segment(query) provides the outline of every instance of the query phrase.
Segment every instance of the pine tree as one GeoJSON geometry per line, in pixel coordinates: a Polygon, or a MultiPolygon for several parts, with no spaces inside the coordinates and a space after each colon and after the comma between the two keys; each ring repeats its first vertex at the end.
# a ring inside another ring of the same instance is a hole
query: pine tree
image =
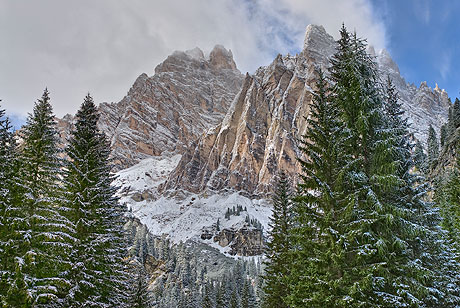
{"type": "Polygon", "coordinates": [[[343,26],[337,52],[332,60],[331,77],[334,84],[330,98],[319,100],[339,115],[329,120],[330,112],[315,112],[319,109],[314,103],[302,149],[308,160],[302,161],[303,173],[296,204],[297,225],[293,234],[303,234],[294,241],[294,260],[291,272],[289,303],[291,307],[417,307],[422,306],[433,307],[434,303],[447,307],[457,302],[455,287],[445,285],[448,280],[455,286],[457,282],[454,274],[456,266],[448,246],[444,244],[437,223],[435,210],[423,200],[424,185],[421,178],[410,173],[413,166],[412,151],[406,120],[402,118],[402,113],[395,89],[390,80],[382,92],[375,64],[366,52],[365,44],[354,35],[350,35],[343,26]],[[329,170],[333,171],[334,176],[327,176],[329,170]],[[335,128],[332,135],[327,127],[335,128]],[[335,125],[330,124],[335,119],[335,125]]]}
{"type": "Polygon", "coordinates": [[[416,168],[417,166],[418,171],[423,173],[427,171],[427,157],[425,153],[424,152],[423,147],[420,141],[418,139],[415,146],[414,155],[414,164],[416,168]]]}
{"type": "Polygon", "coordinates": [[[453,122],[453,126],[454,132],[459,126],[460,128],[460,101],[457,97],[453,105],[452,116],[453,122]]]}
{"type": "Polygon", "coordinates": [[[284,302],[284,298],[288,287],[286,283],[286,278],[288,274],[286,265],[289,261],[290,241],[288,237],[292,223],[290,192],[290,183],[285,173],[280,173],[277,185],[273,198],[273,209],[270,223],[269,240],[266,251],[267,259],[265,273],[263,278],[265,283],[264,290],[264,307],[288,307],[284,302]]]}
{"type": "MultiPolygon", "coordinates": [[[[305,305],[312,307],[331,306],[341,295],[340,287],[343,274],[340,265],[341,253],[340,234],[342,230],[337,230],[338,215],[343,205],[340,200],[342,199],[342,182],[348,159],[344,150],[347,132],[340,119],[340,107],[335,100],[331,99],[328,83],[320,70],[311,108],[311,115],[308,119],[308,129],[301,141],[301,149],[307,158],[300,160],[302,167],[302,179],[294,207],[296,223],[291,232],[293,244],[297,249],[293,251],[291,272],[289,276],[290,290],[288,301],[289,307],[301,307],[305,305]]],[[[345,36],[343,44],[348,44],[348,38],[345,36]]]]}
{"type": "Polygon", "coordinates": [[[453,106],[449,98],[450,107],[449,105],[448,114],[447,130],[448,132],[448,138],[449,140],[454,133],[455,129],[453,110],[453,106]]]}
{"type": "Polygon", "coordinates": [[[427,159],[428,159],[429,166],[431,169],[437,160],[439,155],[439,146],[437,138],[436,133],[431,124],[429,127],[427,145],[428,143],[428,155],[427,159]]]}
{"type": "Polygon", "coordinates": [[[202,303],[202,308],[213,308],[213,303],[211,295],[212,291],[211,285],[208,283],[206,283],[204,287],[204,293],[202,303]]]}
{"type": "Polygon", "coordinates": [[[59,156],[58,141],[55,121],[50,102],[49,92],[45,89],[42,96],[35,105],[33,113],[29,115],[27,122],[23,129],[23,137],[24,141],[20,155],[20,166],[18,178],[20,184],[13,198],[13,205],[10,209],[11,216],[15,217],[17,223],[13,223],[16,241],[14,254],[17,262],[16,267],[17,276],[15,286],[26,286],[28,296],[23,301],[33,303],[34,307],[46,306],[51,308],[51,303],[56,304],[63,297],[68,286],[67,281],[61,277],[61,273],[68,268],[67,256],[68,252],[69,228],[69,223],[62,215],[62,210],[60,206],[60,197],[59,176],[61,164],[59,156]],[[17,281],[24,278],[23,282],[17,281]]]}
{"type": "Polygon", "coordinates": [[[66,300],[67,307],[121,307],[125,301],[126,285],[125,263],[123,259],[125,246],[122,230],[124,208],[119,204],[118,199],[115,195],[117,188],[111,185],[115,177],[111,173],[111,164],[109,158],[110,148],[105,136],[97,127],[99,116],[97,109],[90,95],[88,94],[76,115],[75,127],[72,131],[66,151],[69,159],[66,165],[64,181],[68,218],[73,224],[75,231],[73,235],[75,239],[70,257],[72,265],[67,277],[72,286],[66,300]]]}
{"type": "Polygon", "coordinates": [[[440,144],[442,148],[446,143],[448,136],[448,129],[447,124],[443,124],[441,127],[440,136],[440,144]]]}
{"type": "MultiPolygon", "coordinates": [[[[13,195],[17,181],[17,154],[16,143],[10,121],[5,115],[5,110],[0,109],[0,307],[6,306],[7,295],[9,287],[14,285],[13,278],[15,275],[15,269],[14,250],[11,244],[14,239],[14,234],[11,227],[15,224],[13,217],[10,216],[13,199],[13,195]]],[[[27,297],[19,289],[13,288],[20,298],[27,297]]],[[[19,282],[23,282],[22,277],[18,277],[19,282]]]]}
{"type": "Polygon", "coordinates": [[[132,279],[131,291],[129,292],[128,307],[131,308],[149,308],[153,306],[153,299],[148,288],[148,284],[149,278],[143,264],[136,264],[132,265],[131,274],[134,279],[132,279]]]}

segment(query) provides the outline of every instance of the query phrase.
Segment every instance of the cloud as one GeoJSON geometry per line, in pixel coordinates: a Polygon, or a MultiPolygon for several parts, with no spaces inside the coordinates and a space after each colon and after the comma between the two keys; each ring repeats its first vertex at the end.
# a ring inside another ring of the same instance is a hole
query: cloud
{"type": "Polygon", "coordinates": [[[429,0],[413,0],[413,6],[416,17],[423,22],[423,23],[428,24],[430,23],[431,15],[430,5],[428,1],[429,0]]]}
{"type": "Polygon", "coordinates": [[[211,1],[207,0],[169,1],[127,0],[84,0],[72,2],[58,0],[24,1],[0,0],[0,35],[2,42],[0,49],[0,97],[8,111],[23,115],[32,109],[34,101],[39,97],[46,86],[50,89],[55,112],[59,117],[68,112],[74,113],[89,90],[97,101],[119,101],[125,94],[137,76],[144,72],[152,76],[154,67],[175,50],[186,50],[197,46],[208,52],[218,43],[232,49],[237,64],[241,70],[253,72],[258,66],[268,64],[276,53],[299,52],[302,45],[305,28],[310,23],[322,24],[335,37],[343,21],[350,30],[356,29],[360,36],[368,38],[370,43],[381,48],[386,44],[385,28],[381,20],[374,14],[372,5],[366,0],[335,1],[331,0],[229,0],[211,1]]]}
{"type": "Polygon", "coordinates": [[[452,55],[450,51],[443,51],[440,56],[437,62],[437,67],[441,76],[444,81],[446,80],[450,72],[451,65],[452,59],[452,55]]]}

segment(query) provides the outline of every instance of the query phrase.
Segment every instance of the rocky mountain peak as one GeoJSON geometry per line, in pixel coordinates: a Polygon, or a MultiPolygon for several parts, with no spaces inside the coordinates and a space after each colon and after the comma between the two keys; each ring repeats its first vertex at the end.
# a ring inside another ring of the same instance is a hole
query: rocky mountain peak
{"type": "Polygon", "coordinates": [[[314,61],[318,65],[327,67],[329,64],[329,58],[335,51],[335,40],[331,35],[327,33],[324,27],[319,25],[313,25],[309,24],[306,29],[303,47],[302,52],[303,56],[314,61]]]}
{"type": "Polygon", "coordinates": [[[235,62],[234,61],[232,52],[221,45],[216,45],[210,53],[209,56],[209,61],[214,68],[221,69],[226,69],[237,70],[237,67],[235,62]]]}

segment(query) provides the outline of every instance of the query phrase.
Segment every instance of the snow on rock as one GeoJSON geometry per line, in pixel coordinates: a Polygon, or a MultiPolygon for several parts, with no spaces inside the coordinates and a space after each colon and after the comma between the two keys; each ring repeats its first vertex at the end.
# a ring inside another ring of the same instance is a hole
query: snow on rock
{"type": "Polygon", "coordinates": [[[148,201],[134,202],[127,200],[130,204],[133,214],[140,219],[140,221],[146,225],[151,233],[155,235],[161,235],[166,234],[174,243],[185,242],[190,239],[199,239],[204,229],[209,228],[213,228],[219,219],[221,229],[238,229],[244,226],[246,215],[252,218],[256,218],[262,225],[265,231],[268,229],[268,224],[272,209],[270,203],[265,200],[252,200],[236,192],[226,194],[216,194],[208,196],[204,194],[199,195],[195,194],[189,194],[184,198],[167,197],[163,196],[155,201],[148,201]],[[229,220],[225,219],[225,214],[228,208],[236,207],[240,205],[247,209],[247,212],[241,212],[239,216],[231,216],[229,220]]]}
{"type": "Polygon", "coordinates": [[[272,209],[269,201],[263,199],[253,200],[236,192],[231,192],[216,194],[203,193],[199,194],[194,194],[180,190],[164,192],[162,196],[158,192],[158,188],[165,180],[167,176],[180,160],[181,155],[171,153],[167,155],[148,158],[129,168],[117,172],[117,178],[114,184],[120,187],[119,192],[121,202],[126,203],[132,212],[142,223],[146,225],[151,233],[156,236],[167,235],[173,243],[185,242],[189,240],[199,241],[217,249],[224,254],[229,254],[236,249],[229,246],[223,247],[213,241],[214,235],[218,235],[220,230],[231,230],[235,232],[242,230],[252,230],[245,221],[247,216],[251,219],[256,219],[261,225],[264,231],[269,229],[268,224],[272,209]],[[239,208],[244,209],[238,215],[234,214],[227,219],[225,215],[228,209],[239,208]],[[203,232],[212,232],[212,236],[206,239],[202,239],[203,232]],[[217,230],[217,220],[219,220],[219,230],[217,230]]]}
{"type": "Polygon", "coordinates": [[[117,178],[114,183],[114,185],[120,187],[119,194],[122,198],[122,202],[127,202],[128,206],[132,205],[130,200],[154,199],[158,198],[158,188],[166,179],[169,174],[177,165],[181,157],[181,154],[175,154],[169,153],[161,156],[148,158],[143,160],[139,163],[129,168],[122,170],[117,173],[117,178]]]}
{"type": "MultiPolygon", "coordinates": [[[[233,101],[221,124],[202,135],[196,143],[187,149],[177,167],[171,174],[165,185],[168,189],[182,189],[197,193],[210,189],[217,191],[227,189],[241,190],[260,197],[271,191],[275,175],[283,171],[296,182],[301,166],[297,159],[301,155],[297,146],[299,138],[305,133],[308,124],[305,119],[309,115],[316,79],[315,69],[319,66],[327,67],[336,47],[333,37],[321,26],[309,25],[306,30],[304,45],[301,53],[294,55],[277,55],[271,64],[259,68],[253,75],[247,74],[240,90],[233,101]]],[[[449,103],[447,93],[437,89],[432,90],[423,82],[419,88],[407,83],[401,75],[398,67],[386,50],[376,51],[370,46],[369,51],[376,59],[382,82],[390,75],[399,93],[401,103],[415,136],[425,143],[430,123],[438,131],[447,118],[449,103]]]]}

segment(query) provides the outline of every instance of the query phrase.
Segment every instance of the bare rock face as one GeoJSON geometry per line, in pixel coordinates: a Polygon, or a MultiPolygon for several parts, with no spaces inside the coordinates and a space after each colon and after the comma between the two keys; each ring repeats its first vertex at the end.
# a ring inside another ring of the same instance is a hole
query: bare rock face
{"type": "Polygon", "coordinates": [[[217,234],[214,238],[214,241],[218,243],[221,247],[225,247],[230,245],[231,249],[229,253],[230,255],[247,256],[254,256],[263,254],[264,248],[264,243],[262,231],[258,229],[252,228],[248,228],[244,227],[238,230],[228,229],[224,229],[217,234]]]}
{"type": "MultiPolygon", "coordinates": [[[[112,154],[115,159],[116,169],[122,169],[133,165],[141,160],[150,156],[157,156],[165,152],[182,152],[205,131],[221,122],[229,107],[232,100],[239,90],[244,77],[237,68],[230,51],[218,45],[211,52],[207,59],[199,48],[184,52],[176,51],[155,68],[155,74],[149,77],[145,72],[138,77],[126,96],[118,103],[103,103],[99,105],[100,115],[99,126],[109,137],[113,150],[112,154]]],[[[59,122],[63,128],[67,126],[64,122],[72,121],[71,117],[59,122]]]]}
{"type": "MultiPolygon", "coordinates": [[[[185,152],[178,166],[171,174],[165,188],[170,189],[180,188],[195,192],[200,192],[206,189],[216,190],[231,189],[243,191],[256,195],[264,195],[272,189],[274,176],[282,169],[295,180],[301,166],[296,159],[300,154],[296,145],[298,140],[306,131],[306,123],[312,98],[312,89],[315,83],[315,67],[327,67],[335,48],[335,42],[332,36],[326,33],[323,27],[309,25],[306,32],[304,47],[301,53],[297,55],[277,56],[269,66],[259,68],[253,76],[247,74],[240,91],[222,122],[217,127],[200,138],[195,145],[185,152]]],[[[376,58],[383,77],[390,75],[400,93],[402,103],[416,136],[422,140],[426,140],[427,130],[430,123],[438,129],[447,117],[447,94],[438,90],[432,90],[424,85],[419,88],[407,84],[399,74],[399,68],[384,50],[376,58]]]]}

